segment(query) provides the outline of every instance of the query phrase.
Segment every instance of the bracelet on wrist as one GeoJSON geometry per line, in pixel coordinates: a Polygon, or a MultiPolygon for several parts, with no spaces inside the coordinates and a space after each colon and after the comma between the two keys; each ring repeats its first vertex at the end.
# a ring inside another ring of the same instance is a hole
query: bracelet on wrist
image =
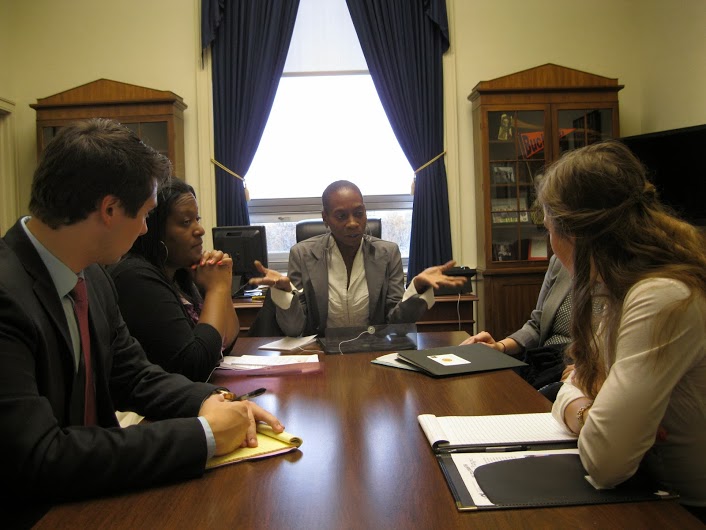
{"type": "Polygon", "coordinates": [[[592,400],[585,405],[579,408],[577,411],[576,415],[579,427],[583,427],[585,423],[584,414],[591,408],[593,404],[592,400]]]}
{"type": "Polygon", "coordinates": [[[502,346],[502,353],[506,353],[506,348],[507,350],[505,343],[501,341],[499,341],[496,343],[502,346]]]}

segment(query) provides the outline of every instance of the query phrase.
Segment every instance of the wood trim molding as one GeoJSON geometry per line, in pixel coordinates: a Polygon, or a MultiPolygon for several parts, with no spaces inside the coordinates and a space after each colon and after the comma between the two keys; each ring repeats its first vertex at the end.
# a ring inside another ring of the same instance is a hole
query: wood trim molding
{"type": "Polygon", "coordinates": [[[18,164],[15,117],[15,103],[0,96],[0,236],[4,234],[14,223],[18,216],[19,195],[18,188],[18,164]]]}

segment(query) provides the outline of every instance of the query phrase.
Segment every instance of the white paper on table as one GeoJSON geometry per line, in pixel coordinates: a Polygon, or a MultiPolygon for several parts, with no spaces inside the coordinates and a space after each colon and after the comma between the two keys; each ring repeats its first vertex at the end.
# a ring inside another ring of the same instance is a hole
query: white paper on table
{"type": "Polygon", "coordinates": [[[291,364],[310,363],[319,362],[318,354],[310,354],[308,355],[265,356],[250,355],[236,356],[225,356],[221,362],[218,368],[233,370],[246,370],[291,364]]]}
{"type": "Polygon", "coordinates": [[[398,360],[398,355],[396,351],[392,353],[383,355],[372,360],[371,363],[383,365],[407,370],[414,371],[420,371],[419,369],[411,365],[398,360]]]}
{"type": "Polygon", "coordinates": [[[317,336],[316,334],[303,337],[287,337],[259,346],[257,349],[285,351],[290,351],[302,348],[308,344],[312,343],[317,336]]]}

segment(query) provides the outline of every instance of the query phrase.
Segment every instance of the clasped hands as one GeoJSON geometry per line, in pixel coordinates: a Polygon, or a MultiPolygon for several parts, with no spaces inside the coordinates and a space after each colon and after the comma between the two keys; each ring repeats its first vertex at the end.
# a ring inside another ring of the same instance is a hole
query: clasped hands
{"type": "Polygon", "coordinates": [[[220,394],[213,394],[204,401],[198,414],[207,420],[212,431],[216,442],[216,455],[220,456],[233,451],[239,447],[257,447],[257,422],[264,422],[270,425],[276,434],[283,432],[284,427],[276,417],[250,401],[228,401],[220,394]]]}
{"type": "Polygon", "coordinates": [[[232,268],[233,264],[232,259],[227,253],[219,250],[212,250],[203,252],[199,262],[192,264],[190,272],[194,283],[201,288],[207,291],[216,286],[221,285],[229,290],[232,282],[232,268]]]}

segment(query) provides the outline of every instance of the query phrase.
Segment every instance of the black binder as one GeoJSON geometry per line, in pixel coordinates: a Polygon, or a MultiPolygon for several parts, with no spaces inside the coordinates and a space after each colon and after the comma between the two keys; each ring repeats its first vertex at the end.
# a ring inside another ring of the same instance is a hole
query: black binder
{"type": "Polygon", "coordinates": [[[612,489],[597,489],[586,480],[586,473],[577,454],[550,454],[546,456],[526,457],[495,462],[480,466],[474,470],[474,477],[491,505],[476,506],[450,454],[436,454],[437,458],[454,498],[458,511],[600,504],[676,499],[678,495],[660,489],[646,473],[639,471],[631,478],[612,489]]]}
{"type": "Polygon", "coordinates": [[[650,501],[677,498],[676,494],[661,490],[648,474],[641,469],[630,479],[612,489],[597,489],[589,480],[578,455],[576,435],[571,434],[556,422],[550,413],[531,413],[502,415],[437,417],[431,414],[423,414],[417,417],[446,479],[459,511],[650,501]],[[464,477],[472,484],[471,491],[481,490],[482,494],[477,494],[477,505],[464,477]]]}
{"type": "Polygon", "coordinates": [[[483,344],[476,343],[467,345],[433,348],[422,350],[398,352],[398,359],[421,369],[424,373],[433,377],[441,377],[489,371],[525,366],[524,362],[496,350],[483,344]]]}

